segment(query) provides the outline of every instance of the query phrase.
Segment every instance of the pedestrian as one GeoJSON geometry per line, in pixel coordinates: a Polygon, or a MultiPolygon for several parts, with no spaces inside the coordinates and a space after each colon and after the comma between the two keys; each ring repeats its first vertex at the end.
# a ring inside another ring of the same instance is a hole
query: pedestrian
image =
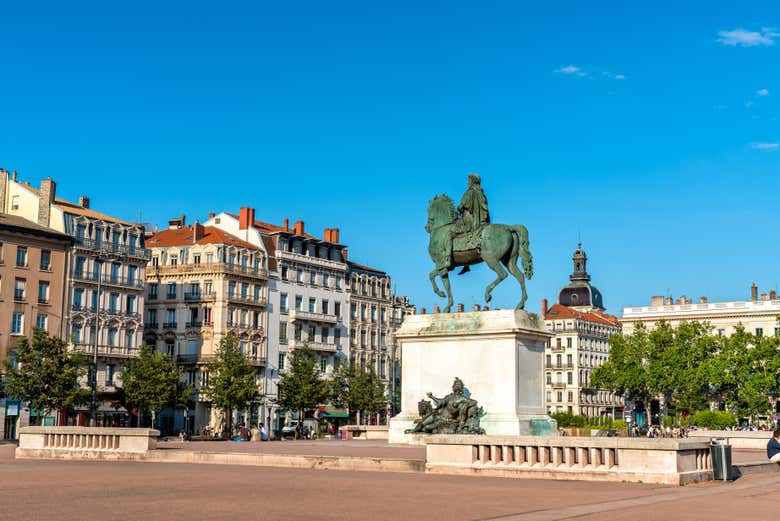
{"type": "Polygon", "coordinates": [[[249,441],[250,439],[250,435],[249,431],[244,424],[241,424],[239,431],[239,435],[240,441],[249,441]]]}
{"type": "Polygon", "coordinates": [[[257,425],[258,424],[252,424],[251,429],[250,427],[251,441],[253,442],[257,442],[261,441],[260,430],[257,425]]]}
{"type": "Polygon", "coordinates": [[[261,441],[268,441],[268,433],[263,423],[261,423],[259,428],[261,441]]]}
{"type": "Polygon", "coordinates": [[[767,445],[767,456],[770,462],[776,463],[780,463],[780,427],[773,430],[773,437],[769,441],[767,445]]]}

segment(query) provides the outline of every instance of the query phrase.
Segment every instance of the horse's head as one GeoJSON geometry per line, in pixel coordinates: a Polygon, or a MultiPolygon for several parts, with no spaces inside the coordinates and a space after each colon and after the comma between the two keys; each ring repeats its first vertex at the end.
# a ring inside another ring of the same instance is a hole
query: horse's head
{"type": "Polygon", "coordinates": [[[428,233],[437,228],[455,222],[457,216],[452,199],[445,194],[435,196],[429,203],[427,224],[425,228],[428,233]]]}

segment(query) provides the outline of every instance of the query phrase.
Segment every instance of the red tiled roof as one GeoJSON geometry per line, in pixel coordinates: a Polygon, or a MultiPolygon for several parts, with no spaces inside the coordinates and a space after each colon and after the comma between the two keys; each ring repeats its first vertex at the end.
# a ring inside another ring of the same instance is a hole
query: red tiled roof
{"type": "MultiPolygon", "coordinates": [[[[253,225],[260,230],[267,233],[280,232],[295,234],[293,229],[289,227],[286,231],[284,227],[256,220],[255,219],[253,225]]],[[[304,232],[302,236],[312,239],[320,240],[318,238],[308,233],[304,232]]],[[[238,215],[227,212],[224,213],[236,219],[240,219],[238,215]]]]}
{"type": "Polygon", "coordinates": [[[547,320],[574,318],[616,327],[621,327],[621,323],[617,317],[608,314],[597,310],[589,311],[581,311],[559,304],[554,304],[547,312],[544,317],[547,320]]]}
{"type": "MultiPolygon", "coordinates": [[[[193,227],[189,226],[176,229],[169,229],[161,231],[148,238],[145,242],[147,247],[157,247],[180,246],[190,245],[194,244],[193,239],[193,227]]],[[[259,249],[258,247],[249,243],[215,227],[209,226],[203,226],[203,235],[197,242],[197,244],[223,244],[230,245],[252,249],[259,249]]]]}

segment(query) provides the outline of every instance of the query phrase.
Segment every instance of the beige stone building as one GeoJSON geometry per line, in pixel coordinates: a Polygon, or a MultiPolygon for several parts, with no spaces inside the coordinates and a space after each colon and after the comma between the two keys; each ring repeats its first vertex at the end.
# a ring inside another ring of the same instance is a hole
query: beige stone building
{"type": "Polygon", "coordinates": [[[758,288],[755,283],[751,285],[750,300],[718,302],[710,302],[707,297],[702,297],[695,303],[684,295],[675,300],[671,297],[655,296],[651,297],[649,306],[631,306],[624,308],[621,319],[624,333],[631,334],[640,323],[652,330],[659,321],[664,320],[675,326],[681,323],[694,321],[707,322],[711,325],[713,334],[732,335],[737,327],[743,327],[748,332],[759,335],[773,335],[780,332],[780,324],[776,321],[780,315],[780,300],[775,290],[759,294],[758,288]]]}
{"type": "MultiPolygon", "coordinates": [[[[65,329],[66,276],[68,265],[68,252],[73,241],[71,237],[17,216],[0,213],[0,310],[0,362],[13,359],[12,353],[21,338],[31,338],[34,327],[45,330],[49,335],[63,337],[65,329]]],[[[25,424],[29,423],[29,410],[13,398],[0,395],[0,422],[2,439],[15,439],[19,423],[25,424]]],[[[0,364],[0,374],[4,370],[0,364]]],[[[33,418],[37,421],[43,418],[33,418]]]]}
{"type": "MultiPolygon", "coordinates": [[[[169,228],[148,237],[146,243],[152,253],[146,277],[146,343],[173,357],[182,368],[187,382],[195,387],[196,409],[189,412],[186,428],[190,433],[199,433],[209,426],[213,432],[221,427],[221,412],[214,410],[201,389],[208,380],[207,364],[213,360],[220,342],[230,331],[237,336],[241,350],[255,367],[258,390],[262,397],[265,392],[265,369],[267,364],[268,259],[265,249],[213,226],[203,226],[197,222],[187,227],[183,216],[170,221],[169,228]]],[[[182,415],[167,411],[161,415],[161,428],[166,432],[177,432],[185,427],[182,415]]],[[[258,403],[248,411],[237,411],[239,422],[263,422],[258,403]]]]}
{"type": "Polygon", "coordinates": [[[391,280],[386,272],[348,261],[349,271],[350,319],[350,361],[364,367],[370,367],[380,378],[386,386],[391,415],[400,404],[396,398],[397,390],[400,386],[400,351],[395,339],[395,333],[406,315],[415,313],[407,297],[400,297],[394,294],[391,288],[391,280]]]}
{"type": "MultiPolygon", "coordinates": [[[[93,356],[97,349],[98,367],[96,375],[98,391],[97,421],[99,425],[129,425],[129,416],[126,410],[114,406],[117,389],[121,384],[118,375],[130,357],[137,356],[143,333],[144,282],[148,251],[144,246],[144,229],[142,225],[128,222],[92,209],[88,197],[82,196],[76,204],[56,196],[56,184],[51,178],[43,179],[37,189],[28,182],[21,182],[15,173],[0,170],[0,211],[14,216],[21,217],[70,236],[73,240],[68,268],[65,301],[66,326],[64,335],[73,348],[93,356]]],[[[67,419],[69,423],[86,424],[89,409],[83,409],[76,417],[67,419]]],[[[90,385],[91,368],[90,375],[83,384],[90,385]]]]}
{"type": "Polygon", "coordinates": [[[593,370],[605,362],[609,355],[609,337],[622,331],[620,321],[615,317],[604,312],[602,294],[590,282],[590,276],[587,272],[587,256],[580,244],[573,256],[573,272],[570,276],[570,284],[561,289],[557,303],[548,309],[547,300],[543,300],[542,311],[547,329],[555,335],[545,349],[545,389],[548,412],[567,412],[589,416],[611,416],[617,419],[623,418],[623,398],[611,392],[591,387],[591,378],[593,370]]]}

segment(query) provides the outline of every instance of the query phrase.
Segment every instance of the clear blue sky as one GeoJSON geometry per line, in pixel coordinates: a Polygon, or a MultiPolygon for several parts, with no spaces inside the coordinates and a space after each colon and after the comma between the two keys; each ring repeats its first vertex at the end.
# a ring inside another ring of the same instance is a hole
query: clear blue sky
{"type": "MultiPolygon", "coordinates": [[[[481,2],[264,2],[162,3],[104,2],[24,6],[25,2],[0,3],[0,165],[34,182],[52,175],[61,196],[73,199],[88,193],[95,208],[124,217],[164,224],[170,216],[186,213],[190,221],[212,212],[253,205],[259,218],[274,222],[303,219],[308,231],[321,235],[324,227],[339,227],[352,259],[391,272],[399,290],[428,308],[441,301],[429,290],[426,221],[427,200],[441,191],[459,199],[470,171],[481,173],[494,221],[528,226],[537,274],[529,283],[529,309],[538,310],[543,296],[554,300],[571,270],[570,256],[580,234],[590,258],[590,270],[610,312],[666,292],[723,299],[745,299],[754,280],[763,289],[779,285],[778,197],[780,66],[780,9],[775,2],[644,2],[481,2]]],[[[483,267],[453,281],[456,302],[478,302],[493,274],[483,267]]],[[[511,279],[497,288],[493,305],[514,306],[518,288],[511,279]]]]}

